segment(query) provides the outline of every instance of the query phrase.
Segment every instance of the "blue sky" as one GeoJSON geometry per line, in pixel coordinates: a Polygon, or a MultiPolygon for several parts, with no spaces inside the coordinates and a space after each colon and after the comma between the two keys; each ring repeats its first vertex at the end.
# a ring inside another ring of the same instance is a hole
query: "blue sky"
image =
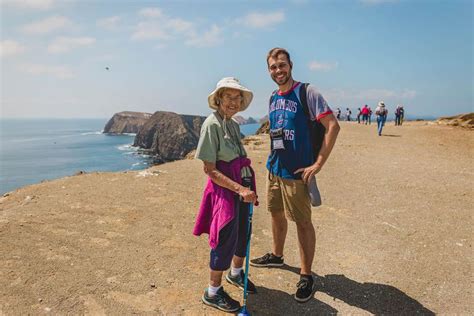
{"type": "Polygon", "coordinates": [[[408,115],[435,117],[473,111],[473,1],[348,0],[344,1],[147,1],[1,0],[1,117],[107,118],[122,110],[150,112],[165,110],[186,114],[206,115],[211,112],[207,105],[207,96],[223,76],[234,76],[254,92],[254,100],[244,116],[261,117],[266,114],[268,97],[275,86],[268,74],[265,60],[268,50],[276,46],[288,48],[294,62],[293,75],[295,79],[315,84],[332,107],[357,108],[364,104],[374,107],[379,100],[384,100],[392,113],[397,104],[403,104],[408,115]]]}

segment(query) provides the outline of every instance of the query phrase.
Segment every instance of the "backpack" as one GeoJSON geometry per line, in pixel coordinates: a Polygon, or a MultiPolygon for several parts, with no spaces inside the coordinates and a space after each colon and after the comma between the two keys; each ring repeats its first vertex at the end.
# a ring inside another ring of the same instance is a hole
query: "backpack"
{"type": "Polygon", "coordinates": [[[301,83],[299,94],[301,104],[308,120],[308,124],[310,132],[310,138],[313,149],[313,162],[316,161],[323,143],[325,135],[326,130],[323,124],[316,120],[311,120],[311,118],[307,101],[307,88],[310,83],[301,83]]]}

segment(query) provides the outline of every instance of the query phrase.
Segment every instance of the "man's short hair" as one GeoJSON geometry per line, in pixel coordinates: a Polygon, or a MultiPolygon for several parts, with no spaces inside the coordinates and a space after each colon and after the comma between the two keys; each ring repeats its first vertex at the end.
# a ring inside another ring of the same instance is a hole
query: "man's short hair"
{"type": "Polygon", "coordinates": [[[283,48],[275,47],[268,52],[267,59],[267,66],[269,66],[268,61],[271,58],[278,58],[278,55],[283,54],[287,57],[289,63],[290,63],[291,66],[292,64],[289,52],[285,49],[283,48]]]}

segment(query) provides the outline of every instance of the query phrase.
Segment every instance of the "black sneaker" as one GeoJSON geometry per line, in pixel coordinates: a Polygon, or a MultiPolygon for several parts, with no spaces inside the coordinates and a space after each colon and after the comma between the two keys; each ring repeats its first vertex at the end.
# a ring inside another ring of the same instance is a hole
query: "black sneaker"
{"type": "MultiPolygon", "coordinates": [[[[241,270],[240,274],[236,276],[232,276],[230,270],[229,272],[226,276],[226,280],[231,284],[236,286],[241,289],[244,290],[244,272],[245,271],[241,270]]],[[[247,292],[252,294],[256,293],[256,288],[254,284],[249,280],[251,279],[247,279],[247,292]]]]}
{"type": "Polygon", "coordinates": [[[202,300],[204,304],[214,307],[222,311],[227,312],[235,312],[239,310],[241,306],[239,302],[231,298],[223,289],[221,286],[214,297],[210,297],[208,293],[208,289],[206,289],[202,297],[202,300]]]}
{"type": "Polygon", "coordinates": [[[257,267],[280,267],[284,265],[283,255],[282,257],[278,257],[271,253],[268,253],[264,255],[264,256],[250,260],[250,265],[257,267]]]}
{"type": "Polygon", "coordinates": [[[306,277],[302,276],[300,280],[297,284],[297,288],[298,288],[294,296],[295,300],[301,303],[307,302],[309,300],[313,297],[314,291],[315,289],[313,277],[311,276],[306,277]]]}

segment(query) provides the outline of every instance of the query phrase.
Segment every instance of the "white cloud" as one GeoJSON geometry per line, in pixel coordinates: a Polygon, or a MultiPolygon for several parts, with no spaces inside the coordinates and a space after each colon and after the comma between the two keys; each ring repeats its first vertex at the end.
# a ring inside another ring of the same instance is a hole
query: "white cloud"
{"type": "Polygon", "coordinates": [[[199,47],[205,47],[214,46],[219,43],[221,39],[222,29],[217,26],[214,23],[208,31],[204,32],[204,34],[200,35],[194,34],[185,42],[187,45],[199,47]]]}
{"type": "Polygon", "coordinates": [[[365,5],[372,5],[370,6],[379,5],[390,3],[396,3],[400,1],[398,0],[359,0],[359,2],[365,5]]]}
{"type": "Polygon", "coordinates": [[[102,18],[104,19],[99,19],[96,24],[98,26],[108,30],[115,30],[117,27],[118,22],[120,22],[121,18],[120,16],[111,16],[113,17],[102,18]]]}
{"type": "Polygon", "coordinates": [[[308,66],[310,70],[314,71],[318,71],[322,70],[323,71],[328,71],[334,69],[338,67],[338,62],[328,63],[324,63],[316,61],[311,61],[308,66]]]}
{"type": "Polygon", "coordinates": [[[153,18],[157,18],[162,16],[163,14],[161,9],[156,7],[151,7],[149,8],[144,8],[139,11],[138,14],[145,17],[153,18]]]}
{"type": "Polygon", "coordinates": [[[191,22],[178,18],[173,18],[166,21],[166,27],[173,31],[177,33],[182,33],[187,34],[185,33],[193,32],[194,24],[191,22]]]}
{"type": "Polygon", "coordinates": [[[87,37],[57,37],[48,47],[48,52],[56,54],[57,53],[64,53],[69,51],[75,48],[83,46],[88,46],[93,44],[96,42],[95,38],[87,37]]]}
{"type": "Polygon", "coordinates": [[[67,18],[63,16],[51,16],[51,17],[35,22],[26,25],[21,28],[22,31],[29,34],[43,34],[52,32],[72,25],[72,22],[67,18]]]}
{"type": "Polygon", "coordinates": [[[66,79],[73,78],[74,74],[70,67],[61,65],[62,66],[55,66],[39,64],[23,64],[19,69],[24,72],[35,75],[50,75],[60,79],[66,79]]]}
{"type": "Polygon", "coordinates": [[[55,1],[53,0],[2,0],[0,4],[5,6],[17,8],[22,9],[30,9],[45,10],[49,9],[53,7],[55,1]]]}
{"type": "Polygon", "coordinates": [[[193,23],[189,21],[179,18],[172,18],[162,15],[159,20],[156,19],[143,21],[138,23],[133,34],[131,38],[135,40],[148,40],[152,39],[169,40],[177,37],[178,36],[192,37],[195,32],[193,23]]]}
{"type": "Polygon", "coordinates": [[[285,15],[283,11],[274,11],[276,12],[262,13],[254,12],[250,13],[243,17],[236,19],[237,23],[247,27],[254,28],[268,28],[276,25],[277,24],[282,23],[285,19],[285,15]]]}
{"type": "Polygon", "coordinates": [[[177,17],[166,16],[159,8],[146,8],[139,11],[139,14],[147,18],[139,22],[131,36],[131,39],[136,40],[159,40],[163,41],[154,49],[160,49],[167,46],[165,42],[172,40],[182,40],[186,45],[200,47],[213,46],[220,42],[220,38],[223,30],[215,24],[210,26],[210,29],[204,32],[198,31],[197,27],[193,22],[177,17]]]}
{"type": "Polygon", "coordinates": [[[21,53],[25,51],[25,47],[19,43],[15,41],[11,40],[2,40],[4,41],[0,41],[0,55],[1,57],[8,56],[16,55],[21,53]]]}
{"type": "Polygon", "coordinates": [[[131,38],[135,40],[140,40],[159,39],[166,40],[171,38],[171,36],[167,30],[166,31],[166,27],[163,23],[156,21],[144,21],[146,22],[141,22],[136,26],[135,31],[132,35],[131,38]]]}

